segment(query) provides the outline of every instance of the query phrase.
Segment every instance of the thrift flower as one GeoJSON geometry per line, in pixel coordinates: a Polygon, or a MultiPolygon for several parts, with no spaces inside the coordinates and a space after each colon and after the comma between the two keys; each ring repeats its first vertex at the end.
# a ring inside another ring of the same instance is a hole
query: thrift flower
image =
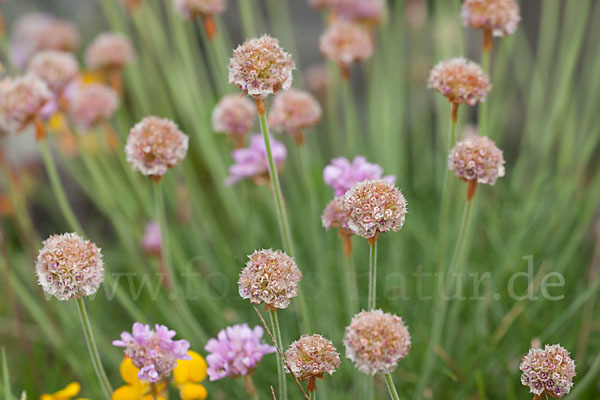
{"type": "MultiPolygon", "coordinates": [[[[147,381],[143,381],[138,378],[139,370],[133,363],[132,359],[125,356],[120,365],[120,373],[122,378],[126,384],[116,389],[115,389],[112,396],[112,400],[155,400],[153,395],[151,386],[147,381]]],[[[164,393],[167,384],[163,382],[156,385],[155,384],[156,400],[165,400],[165,397],[161,395],[164,393]]]]}
{"type": "Polygon", "coordinates": [[[331,10],[338,16],[346,19],[355,20],[371,26],[378,24],[385,18],[385,0],[329,0],[331,10]]]}
{"type": "Polygon", "coordinates": [[[85,54],[85,63],[88,68],[94,70],[120,70],[129,64],[135,58],[135,52],[132,44],[129,38],[119,33],[106,32],[98,35],[92,43],[88,47],[85,54]]]}
{"type": "Polygon", "coordinates": [[[252,304],[258,304],[265,303],[265,309],[284,309],[288,307],[291,299],[297,296],[298,292],[298,283],[302,278],[302,274],[293,259],[285,253],[279,250],[264,249],[255,251],[250,257],[240,275],[238,283],[240,296],[245,299],[249,299],[252,304]]]}
{"type": "Polygon", "coordinates": [[[568,351],[556,343],[556,345],[546,345],[544,349],[538,348],[533,348],[529,350],[528,354],[524,355],[519,368],[522,372],[521,380],[522,384],[530,388],[530,392],[534,394],[536,400],[542,400],[542,394],[556,398],[560,398],[569,393],[573,385],[572,381],[575,374],[575,363],[571,358],[568,351]]]}
{"type": "Polygon", "coordinates": [[[328,203],[321,217],[323,227],[328,231],[331,227],[335,227],[339,228],[338,234],[340,238],[343,238],[344,250],[347,257],[350,256],[352,249],[352,244],[351,237],[353,233],[348,226],[348,217],[349,213],[344,209],[344,201],[343,196],[337,196],[328,203]]]}
{"type": "MultiPolygon", "coordinates": [[[[58,391],[53,394],[42,394],[39,400],[70,400],[74,397],[78,395],[81,389],[81,385],[77,382],[73,382],[69,384],[63,389],[58,391]]],[[[80,398],[76,400],[86,400],[80,398]]]]}
{"type": "Polygon", "coordinates": [[[188,360],[193,359],[187,353],[190,344],[185,340],[171,340],[177,333],[163,325],[156,324],[153,331],[148,324],[147,326],[137,322],[133,324],[132,333],[126,332],[121,332],[121,339],[112,341],[114,346],[125,348],[125,355],[131,359],[135,367],[140,369],[137,376],[140,380],[147,381],[151,383],[167,378],[177,363],[177,360],[188,360]]]}
{"type": "Polygon", "coordinates": [[[256,109],[254,104],[246,98],[235,95],[227,95],[220,100],[215,107],[212,114],[212,120],[213,130],[218,133],[224,133],[234,140],[238,148],[243,147],[245,134],[252,128],[256,115],[256,109]]]}
{"type": "Polygon", "coordinates": [[[210,353],[207,357],[208,367],[207,371],[210,381],[214,381],[228,377],[234,378],[251,374],[260,362],[264,355],[274,353],[276,348],[267,344],[262,343],[263,331],[262,327],[257,326],[252,329],[245,323],[241,325],[234,325],[221,330],[218,334],[217,338],[210,338],[205,347],[205,350],[210,353]]]}
{"type": "Polygon", "coordinates": [[[50,116],[54,109],[51,104],[52,95],[46,83],[38,77],[32,74],[4,82],[0,94],[0,115],[6,125],[11,126],[15,126],[17,130],[21,131],[33,123],[36,128],[36,138],[43,139],[45,135],[45,129],[42,120],[50,116]]]}
{"type": "Polygon", "coordinates": [[[61,93],[69,83],[71,83],[78,74],[79,68],[77,61],[72,53],[56,50],[44,50],[33,56],[29,64],[28,72],[41,78],[52,92],[57,95],[61,93]]]}
{"type": "Polygon", "coordinates": [[[68,115],[77,127],[84,130],[88,130],[98,124],[109,120],[114,114],[119,104],[119,98],[117,93],[110,87],[100,83],[80,85],[74,89],[69,102],[68,115]]]}
{"type": "Polygon", "coordinates": [[[307,392],[312,392],[316,390],[316,378],[323,379],[324,373],[333,374],[340,365],[340,359],[339,354],[336,350],[331,341],[318,334],[310,335],[302,335],[299,340],[292,342],[285,354],[292,373],[300,381],[308,380],[307,387],[307,392]]]}
{"type": "Polygon", "coordinates": [[[127,139],[125,149],[127,160],[131,165],[133,169],[140,172],[145,175],[158,179],[167,172],[168,168],[172,168],[182,161],[186,154],[188,149],[188,136],[181,132],[175,123],[167,119],[152,116],[145,118],[131,129],[127,139]]]}
{"type": "Polygon", "coordinates": [[[44,241],[36,262],[36,271],[38,278],[38,282],[46,293],[54,296],[59,300],[67,300],[91,295],[95,293],[104,279],[104,266],[100,249],[92,242],[84,239],[75,233],[66,233],[59,235],[53,235],[44,241]]]}
{"type": "Polygon", "coordinates": [[[489,78],[478,64],[463,58],[455,58],[438,63],[431,71],[428,80],[428,87],[437,91],[449,100],[452,104],[465,104],[473,106],[480,102],[484,101],[485,97],[491,89],[489,78]]]}
{"type": "Polygon", "coordinates": [[[319,46],[320,50],[326,58],[338,64],[343,77],[349,79],[349,71],[351,64],[365,60],[371,57],[374,51],[374,45],[371,36],[367,30],[357,23],[341,19],[331,24],[319,39],[319,46]]]}
{"type": "Polygon", "coordinates": [[[210,40],[215,36],[217,29],[214,17],[216,15],[222,14],[226,6],[226,0],[174,0],[175,9],[185,18],[190,19],[196,19],[198,16],[202,18],[206,35],[210,40]]]}
{"type": "Polygon", "coordinates": [[[303,132],[315,125],[320,121],[322,114],[322,110],[318,102],[312,95],[307,92],[295,89],[291,89],[287,91],[279,94],[275,97],[269,117],[269,125],[277,131],[285,132],[294,137],[300,145],[303,140],[303,132]]]}
{"type": "MultiPolygon", "coordinates": [[[[231,185],[245,178],[252,179],[255,183],[260,184],[268,181],[269,177],[268,172],[268,163],[266,149],[262,134],[254,134],[250,140],[250,147],[233,150],[232,154],[235,164],[229,167],[230,176],[225,181],[225,185],[231,185]]],[[[284,145],[271,137],[270,143],[274,161],[279,170],[287,157],[287,151],[284,145]]]]}
{"type": "Polygon", "coordinates": [[[353,361],[356,367],[362,372],[369,375],[374,375],[379,372],[385,374],[393,372],[397,366],[398,361],[402,360],[410,350],[411,344],[410,335],[401,318],[395,315],[378,310],[363,311],[354,316],[349,326],[345,328],[344,341],[346,352],[346,357],[353,361]]]}
{"type": "Polygon", "coordinates": [[[348,159],[341,157],[332,159],[330,164],[324,168],[323,175],[324,182],[333,188],[335,196],[342,196],[353,186],[357,183],[366,180],[382,179],[390,183],[394,183],[396,177],[392,175],[387,175],[382,178],[383,170],[379,165],[367,162],[366,158],[362,156],[356,156],[351,163],[348,159]]]}
{"type": "Polygon", "coordinates": [[[144,251],[150,254],[157,256],[161,255],[162,245],[162,239],[160,225],[156,222],[148,222],[145,227],[144,235],[141,241],[141,246],[144,251]]]}
{"type": "Polygon", "coordinates": [[[503,36],[509,34],[513,34],[516,30],[521,19],[519,7],[517,3],[513,0],[465,0],[462,6],[461,15],[463,25],[490,32],[494,36],[503,36]]]}
{"type": "Polygon", "coordinates": [[[188,356],[192,358],[188,360],[179,360],[173,371],[173,378],[179,390],[179,393],[181,400],[204,400],[207,396],[207,391],[201,383],[207,376],[207,366],[206,362],[202,356],[196,352],[192,351],[188,351],[188,356]]]}

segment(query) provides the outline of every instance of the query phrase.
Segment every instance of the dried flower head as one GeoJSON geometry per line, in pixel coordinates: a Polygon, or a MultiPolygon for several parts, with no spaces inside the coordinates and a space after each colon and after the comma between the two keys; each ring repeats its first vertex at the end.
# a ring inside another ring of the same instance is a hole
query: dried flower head
{"type": "Polygon", "coordinates": [[[43,247],[40,251],[36,263],[36,271],[39,283],[45,292],[62,301],[94,294],[104,279],[104,269],[102,255],[99,248],[89,240],[85,240],[74,232],[51,236],[43,242],[43,247]]]}
{"type": "Polygon", "coordinates": [[[89,129],[100,122],[108,120],[114,115],[119,103],[119,98],[116,92],[111,88],[103,84],[97,83],[81,85],[73,90],[73,94],[70,98],[68,112],[69,116],[75,125],[82,129],[89,129]]]}
{"type": "Polygon", "coordinates": [[[365,156],[356,156],[351,162],[347,159],[343,157],[334,158],[323,170],[323,178],[325,183],[333,188],[335,196],[342,196],[353,186],[357,183],[366,180],[382,179],[390,183],[395,183],[395,176],[389,175],[382,177],[383,171],[382,167],[376,164],[367,162],[365,156]]]}
{"type": "Polygon", "coordinates": [[[478,102],[482,102],[490,90],[491,86],[489,78],[478,64],[463,58],[455,58],[438,63],[431,71],[428,80],[428,86],[448,98],[451,103],[459,104],[464,103],[473,106],[478,102]]]}
{"type": "Polygon", "coordinates": [[[479,29],[487,30],[492,32],[494,36],[502,36],[514,33],[516,30],[521,18],[518,4],[513,0],[465,0],[462,6],[461,17],[464,25],[479,29]]]}
{"type": "Polygon", "coordinates": [[[217,15],[223,13],[226,7],[226,0],[174,0],[175,8],[183,17],[192,19],[202,14],[209,15],[217,15]]]}
{"type": "Polygon", "coordinates": [[[214,381],[228,377],[234,378],[251,374],[260,362],[264,355],[274,353],[277,349],[273,346],[262,343],[263,331],[262,327],[257,326],[252,329],[245,323],[241,325],[234,325],[221,330],[216,338],[209,339],[204,349],[210,353],[206,358],[208,365],[207,371],[210,381],[214,381]]]}
{"type": "Polygon", "coordinates": [[[348,220],[348,227],[356,234],[366,238],[375,238],[380,233],[391,231],[397,231],[403,226],[407,210],[407,204],[405,199],[400,190],[395,187],[395,185],[384,180],[369,180],[356,183],[344,196],[344,209],[349,213],[348,220]]]}
{"type": "Polygon", "coordinates": [[[229,62],[229,81],[256,99],[262,99],[281,90],[286,90],[290,88],[292,83],[292,72],[295,66],[290,54],[285,52],[280,46],[278,40],[266,35],[248,40],[234,50],[233,55],[229,62]]]}
{"type": "Polygon", "coordinates": [[[244,97],[237,95],[226,95],[218,102],[213,111],[212,116],[212,123],[214,131],[220,133],[224,133],[233,137],[237,141],[242,138],[253,126],[256,115],[256,107],[251,101],[244,97]]]}
{"type": "Polygon", "coordinates": [[[337,196],[332,200],[328,203],[323,213],[321,218],[323,227],[328,231],[332,227],[337,227],[351,235],[352,231],[348,227],[348,223],[347,221],[349,213],[344,208],[344,196],[337,196]]]}
{"type": "Polygon", "coordinates": [[[362,61],[371,57],[374,51],[374,44],[369,32],[358,23],[341,19],[331,24],[319,39],[319,46],[320,50],[326,58],[338,64],[342,70],[347,70],[352,63],[362,61]]]}
{"type": "Polygon", "coordinates": [[[369,375],[374,375],[378,373],[390,373],[396,368],[398,361],[402,360],[410,350],[411,344],[410,334],[400,317],[378,310],[363,311],[354,316],[344,335],[344,342],[346,350],[346,357],[353,361],[356,367],[362,372],[369,375]]]}
{"type": "Polygon", "coordinates": [[[322,110],[316,99],[310,93],[295,89],[291,89],[277,95],[274,100],[269,117],[269,125],[277,131],[281,131],[297,137],[302,135],[304,130],[312,127],[320,121],[322,114],[322,110]]]}
{"type": "Polygon", "coordinates": [[[239,286],[239,293],[242,298],[249,299],[252,304],[258,304],[265,303],[265,308],[278,309],[284,309],[288,307],[291,299],[297,296],[298,292],[298,283],[302,278],[302,274],[293,259],[285,253],[279,250],[256,250],[253,254],[249,256],[249,260],[242,271],[238,282],[239,286]]]}
{"type": "Polygon", "coordinates": [[[151,116],[143,119],[130,130],[125,148],[127,160],[134,169],[145,175],[155,177],[159,177],[165,174],[169,168],[173,167],[183,160],[187,152],[189,137],[180,131],[176,124],[172,121],[167,119],[151,116]]]}
{"type": "Polygon", "coordinates": [[[11,59],[15,65],[21,68],[25,67],[33,55],[40,51],[50,49],[71,52],[76,50],[80,43],[80,37],[77,28],[71,23],[47,14],[27,14],[16,21],[11,37],[11,59]]]}
{"type": "Polygon", "coordinates": [[[74,80],[78,73],[79,69],[77,61],[72,53],[56,50],[44,50],[33,56],[29,64],[28,71],[45,81],[51,91],[56,94],[61,93],[66,86],[74,80]]]}
{"type": "Polygon", "coordinates": [[[98,35],[92,43],[88,47],[85,54],[85,62],[87,67],[91,69],[118,70],[123,68],[131,62],[135,56],[135,51],[129,38],[124,35],[119,33],[106,32],[98,35]]]}
{"type": "Polygon", "coordinates": [[[448,160],[448,168],[454,172],[455,176],[464,181],[476,181],[480,183],[494,185],[497,179],[505,175],[504,161],[502,151],[496,147],[495,143],[487,137],[483,136],[474,135],[457,143],[450,152],[448,160]]]}
{"type": "Polygon", "coordinates": [[[6,81],[0,93],[0,114],[8,126],[16,126],[19,131],[23,129],[38,118],[44,118],[44,107],[52,100],[52,94],[47,85],[43,80],[33,74],[29,74],[18,78],[6,81]]]}
{"type": "Polygon", "coordinates": [[[316,378],[323,378],[324,373],[333,374],[340,365],[340,359],[339,354],[336,350],[331,341],[318,334],[311,335],[302,335],[299,340],[292,342],[285,354],[291,371],[298,380],[303,381],[308,380],[307,389],[310,392],[316,390],[315,382],[316,378]]]}
{"type": "MultiPolygon", "coordinates": [[[[225,185],[231,185],[243,179],[247,178],[252,179],[255,183],[260,184],[267,182],[269,178],[268,171],[268,163],[266,149],[262,134],[254,134],[250,140],[250,146],[246,148],[240,148],[233,151],[232,156],[235,163],[229,167],[230,176],[225,181],[225,185]]],[[[271,149],[275,165],[278,170],[282,167],[283,163],[287,157],[287,151],[284,144],[272,138],[270,138],[271,149]]]]}
{"type": "Polygon", "coordinates": [[[575,364],[569,355],[569,352],[559,345],[546,345],[544,349],[538,348],[533,348],[529,350],[528,354],[524,355],[519,368],[522,372],[521,380],[522,384],[530,388],[530,392],[535,394],[535,399],[541,399],[542,394],[550,395],[553,398],[560,398],[569,393],[573,385],[572,381],[575,374],[575,364]]]}
{"type": "Polygon", "coordinates": [[[131,359],[135,367],[139,369],[138,376],[140,380],[147,381],[152,383],[167,378],[173,369],[177,364],[177,360],[189,360],[192,358],[187,354],[189,347],[189,343],[185,340],[171,340],[177,333],[163,325],[156,324],[154,331],[148,326],[135,321],[131,333],[125,331],[121,333],[121,339],[112,341],[113,346],[125,348],[125,355],[131,359]]]}

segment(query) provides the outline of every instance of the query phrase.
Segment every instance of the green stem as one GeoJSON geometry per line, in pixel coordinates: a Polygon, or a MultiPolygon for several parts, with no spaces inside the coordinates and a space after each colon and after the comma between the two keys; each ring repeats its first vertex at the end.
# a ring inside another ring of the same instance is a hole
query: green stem
{"type": "MultiPolygon", "coordinates": [[[[285,366],[282,359],[278,359],[277,365],[278,379],[278,387],[279,395],[278,399],[287,400],[287,387],[285,377],[285,366]]],[[[276,311],[271,310],[270,314],[273,333],[274,334],[277,346],[283,354],[284,352],[281,333],[280,330],[278,318],[276,311]]]]}
{"type": "Polygon", "coordinates": [[[359,307],[358,302],[358,290],[357,285],[356,274],[352,260],[351,256],[348,257],[345,257],[347,264],[347,269],[342,271],[342,273],[345,277],[344,281],[345,285],[345,290],[347,298],[346,302],[348,315],[347,316],[349,322],[358,310],[359,307]]]}
{"type": "Polygon", "coordinates": [[[112,395],[112,387],[107,377],[101,361],[97,347],[94,338],[91,326],[84,302],[82,298],[78,298],[76,301],[81,322],[83,327],[84,333],[88,348],[91,357],[94,370],[100,382],[103,391],[106,398],[110,400],[112,395]]]}
{"type": "MultiPolygon", "coordinates": [[[[487,102],[480,102],[478,112],[479,110],[478,120],[479,132],[481,135],[485,135],[489,136],[489,132],[487,130],[487,117],[488,119],[487,110],[487,102]]],[[[490,76],[490,80],[491,82],[490,69],[490,51],[483,50],[481,59],[483,71],[490,76]]]]}
{"type": "Polygon", "coordinates": [[[253,381],[252,376],[251,374],[247,374],[242,377],[242,380],[245,390],[247,394],[251,400],[258,400],[259,396],[253,381]]]}
{"type": "Polygon", "coordinates": [[[399,400],[399,396],[392,378],[391,373],[388,373],[384,375],[385,380],[390,396],[393,400],[399,400]]]}
{"type": "Polygon", "coordinates": [[[71,230],[80,234],[83,234],[83,230],[76,217],[67,199],[64,188],[60,180],[55,163],[48,145],[47,140],[43,140],[39,142],[44,162],[54,195],[58,203],[59,207],[71,230]]]}
{"type": "Polygon", "coordinates": [[[309,395],[309,399],[312,400],[316,400],[317,398],[317,393],[315,389],[314,391],[310,392],[309,395]]]}
{"type": "Polygon", "coordinates": [[[342,91],[342,97],[344,109],[344,118],[347,144],[349,152],[353,154],[357,149],[358,143],[358,139],[356,115],[356,108],[353,100],[350,79],[342,79],[341,85],[342,91]]]}
{"type": "Polygon", "coordinates": [[[369,256],[370,254],[369,263],[369,277],[368,300],[368,310],[374,310],[376,306],[376,286],[377,256],[377,239],[370,245],[370,249],[369,256]]]}

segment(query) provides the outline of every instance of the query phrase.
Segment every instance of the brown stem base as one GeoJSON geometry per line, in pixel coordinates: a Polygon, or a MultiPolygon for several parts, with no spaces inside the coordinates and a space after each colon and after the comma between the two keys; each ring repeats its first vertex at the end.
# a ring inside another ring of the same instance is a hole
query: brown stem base
{"type": "Polygon", "coordinates": [[[211,14],[201,14],[201,16],[205,33],[208,39],[211,40],[214,38],[217,32],[217,26],[216,22],[214,18],[211,14]]]}
{"type": "Polygon", "coordinates": [[[470,180],[472,181],[468,181],[467,193],[466,198],[467,202],[470,202],[475,194],[477,187],[477,180],[470,180]]]}
{"type": "Polygon", "coordinates": [[[482,51],[486,52],[490,52],[492,50],[493,46],[493,40],[492,31],[489,29],[484,29],[483,32],[483,38],[482,51]]]}

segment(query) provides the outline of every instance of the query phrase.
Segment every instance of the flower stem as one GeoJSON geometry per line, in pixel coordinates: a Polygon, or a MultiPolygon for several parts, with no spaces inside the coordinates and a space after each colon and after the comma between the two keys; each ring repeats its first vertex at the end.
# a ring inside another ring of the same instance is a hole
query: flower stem
{"type": "Polygon", "coordinates": [[[310,400],[316,400],[317,398],[317,393],[315,389],[314,391],[310,392],[309,395],[310,400]]]}
{"type": "Polygon", "coordinates": [[[347,304],[347,317],[350,321],[354,315],[358,310],[359,307],[358,302],[358,290],[357,285],[356,274],[351,255],[345,258],[347,265],[347,269],[342,269],[342,275],[344,275],[345,293],[347,297],[346,306],[347,304]]]}
{"type": "MultiPolygon", "coordinates": [[[[478,125],[480,134],[489,136],[489,132],[487,132],[487,102],[480,102],[478,112],[478,125]]],[[[491,51],[486,51],[485,48],[482,52],[481,58],[482,68],[484,72],[489,76],[491,82],[490,69],[490,55],[491,51]]]]}
{"type": "Polygon", "coordinates": [[[254,384],[251,373],[246,375],[243,375],[242,379],[245,390],[251,400],[258,400],[258,393],[254,384]]]}
{"type": "Polygon", "coordinates": [[[103,391],[106,398],[110,400],[113,391],[102,364],[94,338],[89,319],[84,302],[82,298],[78,298],[76,301],[81,322],[83,327],[84,333],[88,348],[91,357],[94,370],[100,382],[103,391]]]}
{"type": "Polygon", "coordinates": [[[390,396],[393,400],[399,400],[399,396],[392,378],[391,373],[388,373],[384,375],[385,380],[390,396]]]}
{"type": "Polygon", "coordinates": [[[368,310],[374,310],[376,306],[376,285],[377,255],[377,240],[374,240],[370,245],[370,249],[369,256],[370,254],[369,269],[369,278],[368,301],[368,310]]]}
{"type": "MultiPolygon", "coordinates": [[[[287,387],[285,377],[285,368],[283,360],[278,360],[277,365],[278,379],[278,383],[279,399],[283,400],[287,400],[287,387]]],[[[270,314],[273,333],[275,337],[276,343],[282,353],[283,351],[283,347],[282,338],[279,325],[278,317],[276,311],[272,310],[271,309],[270,314]]]]}

